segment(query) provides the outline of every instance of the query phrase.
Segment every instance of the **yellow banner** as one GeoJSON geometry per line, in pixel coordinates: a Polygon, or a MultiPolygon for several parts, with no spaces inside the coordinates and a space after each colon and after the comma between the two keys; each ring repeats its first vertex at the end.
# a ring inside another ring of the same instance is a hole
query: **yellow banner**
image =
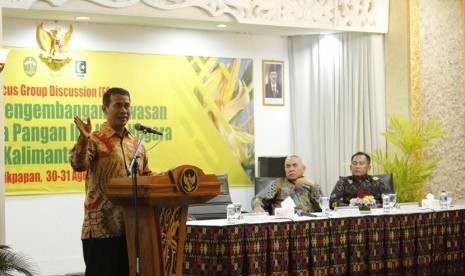
{"type": "Polygon", "coordinates": [[[133,129],[136,123],[152,127],[163,133],[163,136],[147,135],[143,144],[149,151],[150,165],[153,171],[161,172],[182,164],[190,164],[200,167],[205,173],[228,174],[230,185],[251,184],[250,180],[254,173],[254,125],[252,59],[157,55],[114,52],[75,51],[70,54],[70,59],[62,64],[48,64],[46,60],[41,59],[37,49],[11,48],[3,74],[4,82],[4,103],[5,179],[7,195],[81,192],[84,188],[84,174],[73,172],[69,164],[69,154],[79,134],[73,122],[74,115],[92,119],[93,129],[97,129],[106,119],[101,109],[103,93],[110,87],[123,87],[131,93],[132,113],[128,128],[132,134],[140,135],[133,129]]]}

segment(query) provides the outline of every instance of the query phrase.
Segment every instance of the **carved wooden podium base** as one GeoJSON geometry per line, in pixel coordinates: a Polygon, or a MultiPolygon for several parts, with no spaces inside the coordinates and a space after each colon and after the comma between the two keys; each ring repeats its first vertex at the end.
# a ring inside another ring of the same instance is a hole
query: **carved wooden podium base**
{"type": "MultiPolygon", "coordinates": [[[[159,175],[138,177],[137,189],[138,201],[137,209],[139,250],[140,254],[139,263],[139,274],[143,276],[181,275],[184,250],[187,213],[188,205],[205,202],[221,193],[220,188],[220,183],[214,174],[206,175],[198,167],[187,165],[182,165],[159,175]]],[[[117,178],[110,180],[107,190],[108,197],[114,203],[123,206],[130,267],[131,275],[136,275],[136,255],[137,251],[136,242],[135,211],[132,178],[117,178]]]]}

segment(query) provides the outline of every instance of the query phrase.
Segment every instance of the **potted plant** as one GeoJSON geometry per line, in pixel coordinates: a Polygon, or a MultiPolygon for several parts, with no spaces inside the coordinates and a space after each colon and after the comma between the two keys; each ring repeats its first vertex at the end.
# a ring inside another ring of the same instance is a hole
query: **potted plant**
{"type": "MultiPolygon", "coordinates": [[[[361,189],[357,191],[357,197],[355,198],[350,199],[350,206],[357,206],[360,212],[363,213],[371,213],[371,208],[375,208],[376,206],[376,200],[375,200],[373,195],[371,195],[369,191],[362,189],[361,189]]],[[[351,180],[348,181],[351,182],[351,180]]]]}
{"type": "Polygon", "coordinates": [[[393,180],[398,202],[420,202],[423,195],[423,188],[424,184],[436,167],[441,158],[429,154],[424,150],[433,145],[432,141],[441,138],[447,134],[443,130],[443,122],[433,118],[423,122],[415,123],[408,120],[397,115],[390,115],[388,127],[387,131],[383,134],[389,142],[397,148],[389,152],[378,149],[371,155],[375,165],[375,169],[393,174],[393,180]]]}
{"type": "Polygon", "coordinates": [[[19,253],[14,253],[11,248],[5,245],[0,245],[0,275],[18,275],[18,273],[23,274],[28,276],[38,275],[34,264],[30,262],[28,258],[24,255],[19,253]]]}

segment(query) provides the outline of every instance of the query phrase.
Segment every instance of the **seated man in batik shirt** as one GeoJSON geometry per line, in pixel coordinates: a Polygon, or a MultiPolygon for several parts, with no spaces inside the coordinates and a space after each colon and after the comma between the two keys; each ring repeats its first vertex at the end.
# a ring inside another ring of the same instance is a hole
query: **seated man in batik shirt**
{"type": "Polygon", "coordinates": [[[322,193],[319,185],[312,180],[304,177],[306,167],[302,162],[301,158],[295,155],[291,155],[286,158],[285,163],[285,169],[286,177],[282,178],[278,178],[269,184],[252,199],[252,208],[254,212],[262,212],[266,211],[273,215],[276,208],[280,208],[283,201],[289,197],[293,199],[297,209],[306,212],[310,212],[321,211],[318,201],[322,193]]]}
{"type": "Polygon", "coordinates": [[[360,190],[366,191],[372,195],[376,201],[377,206],[381,206],[382,202],[382,193],[390,193],[390,189],[388,187],[380,178],[367,175],[371,168],[371,157],[367,154],[363,152],[356,152],[351,158],[350,169],[353,175],[339,179],[332,191],[330,198],[330,205],[331,209],[340,206],[347,206],[350,204],[350,200],[357,197],[360,190]]]}

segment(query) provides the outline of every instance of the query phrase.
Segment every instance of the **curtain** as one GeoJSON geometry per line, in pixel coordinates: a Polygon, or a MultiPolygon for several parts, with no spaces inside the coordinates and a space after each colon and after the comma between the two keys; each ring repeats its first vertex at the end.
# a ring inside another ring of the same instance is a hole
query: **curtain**
{"type": "Polygon", "coordinates": [[[377,34],[350,33],[341,34],[298,36],[289,38],[289,63],[293,142],[294,153],[301,156],[307,167],[306,175],[313,179],[321,185],[324,193],[329,195],[340,175],[350,175],[349,165],[351,156],[358,151],[363,151],[369,154],[378,148],[385,149],[386,142],[382,134],[386,129],[384,39],[383,35],[377,34]]]}

